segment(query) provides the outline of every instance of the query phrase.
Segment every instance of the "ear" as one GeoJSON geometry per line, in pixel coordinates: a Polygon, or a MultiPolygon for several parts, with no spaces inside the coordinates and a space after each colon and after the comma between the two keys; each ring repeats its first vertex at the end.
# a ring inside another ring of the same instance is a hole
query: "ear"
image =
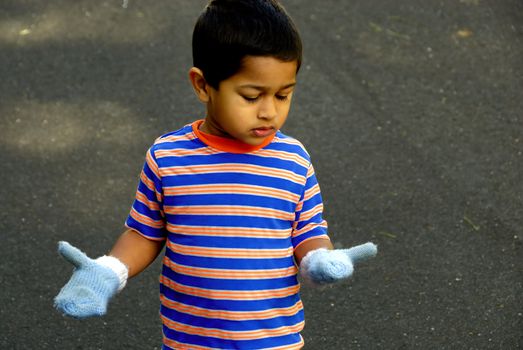
{"type": "Polygon", "coordinates": [[[201,69],[193,67],[189,71],[189,79],[196,94],[200,101],[204,103],[208,102],[210,98],[209,91],[210,87],[207,83],[201,69]]]}

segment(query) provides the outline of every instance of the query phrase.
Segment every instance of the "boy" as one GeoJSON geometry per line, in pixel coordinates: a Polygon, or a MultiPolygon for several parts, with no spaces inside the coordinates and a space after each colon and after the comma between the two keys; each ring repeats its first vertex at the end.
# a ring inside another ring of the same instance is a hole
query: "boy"
{"type": "Polygon", "coordinates": [[[193,33],[193,51],[194,67],[190,69],[189,78],[196,94],[207,110],[205,118],[159,138],[148,151],[134,203],[126,223],[128,229],[117,241],[109,255],[92,260],[66,242],[60,242],[59,252],[76,266],[73,276],[55,299],[56,307],[68,315],[79,318],[105,314],[108,300],[125,286],[127,279],[139,273],[151,263],[165,246],[165,253],[160,281],[161,313],[164,349],[299,349],[304,345],[300,332],[304,326],[303,306],[299,296],[298,267],[304,277],[321,284],[349,277],[352,273],[352,263],[376,254],[376,247],[370,243],[347,250],[334,250],[327,235],[327,225],[323,219],[321,195],[308,154],[300,143],[279,131],[287,117],[302,56],[301,40],[293,22],[276,0],[212,0],[199,17],[193,33]]]}

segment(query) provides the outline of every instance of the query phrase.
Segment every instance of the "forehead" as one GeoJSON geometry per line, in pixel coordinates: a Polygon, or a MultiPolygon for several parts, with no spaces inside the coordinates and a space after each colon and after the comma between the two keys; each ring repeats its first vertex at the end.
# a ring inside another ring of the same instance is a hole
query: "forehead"
{"type": "Polygon", "coordinates": [[[286,62],[273,57],[257,56],[248,56],[243,59],[241,69],[227,80],[231,83],[238,86],[257,86],[272,89],[280,89],[292,85],[296,83],[297,65],[297,61],[292,61],[286,62]]]}

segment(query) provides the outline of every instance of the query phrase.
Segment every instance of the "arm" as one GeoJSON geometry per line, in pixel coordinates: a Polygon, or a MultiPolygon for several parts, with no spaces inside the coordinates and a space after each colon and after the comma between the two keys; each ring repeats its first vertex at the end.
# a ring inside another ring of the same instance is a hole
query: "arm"
{"type": "Polygon", "coordinates": [[[307,175],[304,192],[297,207],[297,217],[293,233],[293,244],[295,248],[294,256],[300,268],[300,273],[305,279],[317,284],[332,283],[350,277],[353,272],[353,265],[358,262],[377,255],[377,247],[371,242],[348,249],[334,249],[327,235],[327,226],[322,217],[323,205],[320,191],[312,164],[310,164],[307,175]]]}
{"type": "Polygon", "coordinates": [[[154,155],[153,146],[148,150],[136,194],[135,201],[125,225],[130,228],[121,235],[108,255],[100,257],[94,260],[86,256],[83,252],[66,242],[59,242],[59,253],[69,262],[73,264],[75,268],[71,278],[55,298],[55,307],[68,316],[79,318],[105,315],[109,301],[116,293],[124,288],[128,278],[137,275],[153,262],[162,249],[166,238],[165,224],[162,208],[162,185],[157,163],[154,155]]]}
{"type": "Polygon", "coordinates": [[[295,259],[300,268],[300,273],[305,279],[317,284],[331,283],[351,276],[353,272],[353,265],[377,254],[377,248],[374,244],[369,243],[348,249],[334,249],[327,235],[327,226],[322,217],[323,206],[320,191],[312,165],[309,166],[303,195],[297,207],[297,216],[293,232],[293,242],[295,259]]]}

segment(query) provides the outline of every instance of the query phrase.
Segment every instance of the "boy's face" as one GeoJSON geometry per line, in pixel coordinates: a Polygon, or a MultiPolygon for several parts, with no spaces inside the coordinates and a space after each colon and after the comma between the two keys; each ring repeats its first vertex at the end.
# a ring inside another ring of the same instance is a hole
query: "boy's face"
{"type": "Polygon", "coordinates": [[[248,56],[243,61],[242,67],[239,72],[227,79],[220,82],[219,89],[215,90],[208,85],[207,115],[204,123],[201,128],[203,132],[219,136],[232,138],[254,146],[258,145],[281,128],[286,120],[290,108],[292,96],[296,83],[297,61],[285,62],[272,57],[248,56]]]}

